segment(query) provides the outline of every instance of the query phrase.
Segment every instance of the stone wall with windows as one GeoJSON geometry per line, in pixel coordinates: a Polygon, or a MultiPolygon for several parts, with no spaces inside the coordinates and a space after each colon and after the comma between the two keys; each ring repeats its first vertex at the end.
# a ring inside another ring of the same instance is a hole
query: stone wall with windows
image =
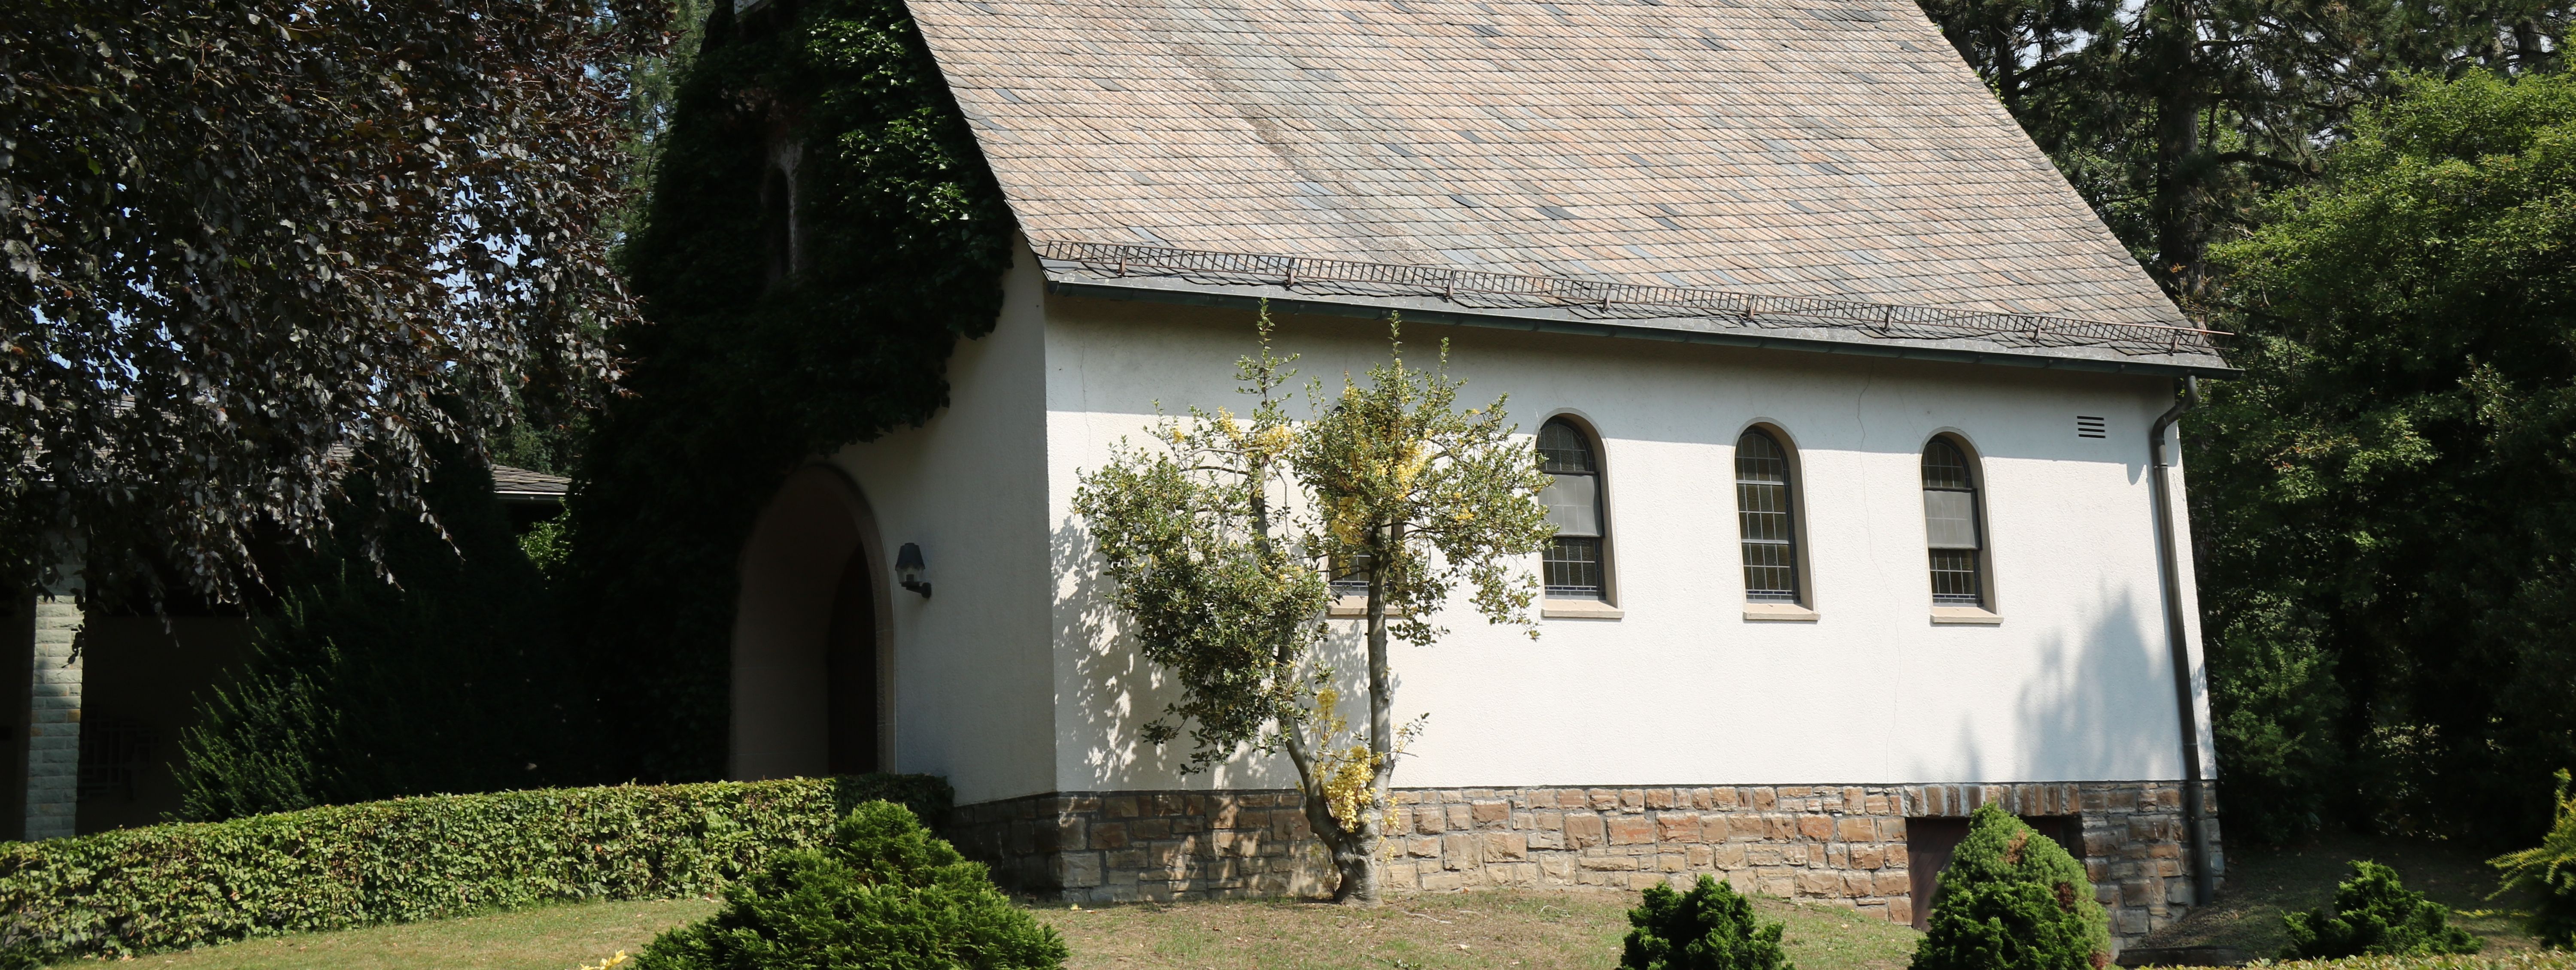
{"type": "MultiPolygon", "coordinates": [[[[1394,805],[1388,883],[1397,891],[1436,892],[1504,888],[1635,891],[1658,882],[1688,883],[1702,873],[1716,874],[1744,892],[1845,906],[1891,921],[1911,922],[1916,904],[1907,836],[1908,818],[1958,818],[1989,802],[2023,816],[2071,816],[2079,818],[2084,861],[2124,945],[2180,917],[2191,900],[2179,782],[2073,782],[2001,785],[1730,786],[1403,790],[1394,805]]],[[[1018,888],[1079,903],[1323,894],[1332,886],[1332,876],[1293,791],[1169,792],[1047,794],[960,807],[949,829],[963,851],[995,864],[997,875],[1018,888]]]]}

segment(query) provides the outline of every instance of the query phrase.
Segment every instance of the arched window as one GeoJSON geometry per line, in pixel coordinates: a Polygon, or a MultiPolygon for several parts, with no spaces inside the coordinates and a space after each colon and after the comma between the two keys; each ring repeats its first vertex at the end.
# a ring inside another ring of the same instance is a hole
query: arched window
{"type": "Polygon", "coordinates": [[[1983,606],[1985,589],[1977,474],[1972,461],[1959,445],[1946,438],[1935,438],[1927,445],[1921,461],[1925,514],[1929,551],[1929,575],[1935,606],[1983,606]]]}
{"type": "Polygon", "coordinates": [[[1539,500],[1547,507],[1549,520],[1557,529],[1543,556],[1543,580],[1548,598],[1571,599],[1606,599],[1605,558],[1606,527],[1597,452],[1589,436],[1571,422],[1561,418],[1548,421],[1539,431],[1538,444],[1542,470],[1551,477],[1539,500]]]}
{"type": "Polygon", "coordinates": [[[1746,600],[1756,602],[1797,603],[1801,600],[1792,505],[1794,496],[1788,452],[1770,433],[1757,429],[1743,433],[1736,448],[1736,486],[1746,600]]]}

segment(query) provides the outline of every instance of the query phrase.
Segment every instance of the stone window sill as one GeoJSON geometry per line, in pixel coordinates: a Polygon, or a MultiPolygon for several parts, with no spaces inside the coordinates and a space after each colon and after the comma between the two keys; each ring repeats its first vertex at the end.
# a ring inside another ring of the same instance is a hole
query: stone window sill
{"type": "Polygon", "coordinates": [[[1799,604],[1774,602],[1748,602],[1743,605],[1743,620],[1750,621],[1798,622],[1813,622],[1819,619],[1818,613],[1799,604]]]}
{"type": "Polygon", "coordinates": [[[1934,606],[1931,612],[1931,623],[1938,625],[1999,625],[2004,621],[2000,615],[1978,607],[1934,606]]]}
{"type": "MultiPolygon", "coordinates": [[[[1365,595],[1345,595],[1337,597],[1328,607],[1327,614],[1328,618],[1362,618],[1366,617],[1367,599],[1365,595]]],[[[1387,615],[1391,617],[1400,617],[1405,614],[1400,610],[1390,610],[1387,615]]]]}
{"type": "Polygon", "coordinates": [[[1608,603],[1595,600],[1575,600],[1549,599],[1542,602],[1541,614],[1542,618],[1619,619],[1624,617],[1624,611],[1608,603]]]}

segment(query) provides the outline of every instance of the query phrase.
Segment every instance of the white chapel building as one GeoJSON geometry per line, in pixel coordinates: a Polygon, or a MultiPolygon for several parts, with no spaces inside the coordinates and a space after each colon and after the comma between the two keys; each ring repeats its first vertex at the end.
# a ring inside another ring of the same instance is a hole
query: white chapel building
{"type": "Polygon", "coordinates": [[[1395,651],[1398,715],[1430,718],[1396,778],[1403,798],[1389,884],[1425,892],[1496,886],[1629,888],[1713,872],[1749,891],[1838,903],[1908,922],[1973,806],[1993,802],[2034,820],[2085,859],[2127,942],[2180,915],[2221,871],[2183,480],[2171,425],[2188,379],[2232,373],[1988,93],[1911,0],[910,0],[910,8],[1005,192],[1023,237],[996,329],[951,359],[952,404],[925,426],[845,448],[795,475],[764,514],[743,558],[730,772],[747,778],[875,769],[942,774],[956,786],[960,842],[1024,887],[1085,901],[1314,892],[1329,873],[1308,846],[1286,762],[1247,757],[1200,775],[1136,735],[1170,698],[1118,634],[1072,493],[1161,412],[1236,404],[1231,363],[1252,348],[1254,309],[1265,300],[1303,374],[1335,381],[1385,358],[1387,315],[1400,312],[1417,361],[1444,339],[1470,402],[1502,396],[1557,478],[1559,539],[1527,564],[1548,586],[1537,640],[1459,610],[1438,647],[1395,651]]]}

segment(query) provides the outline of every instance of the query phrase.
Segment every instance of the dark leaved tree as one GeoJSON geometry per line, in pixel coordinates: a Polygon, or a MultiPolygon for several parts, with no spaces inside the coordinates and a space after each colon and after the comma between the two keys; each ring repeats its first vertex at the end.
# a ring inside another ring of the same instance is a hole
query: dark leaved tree
{"type": "Polygon", "coordinates": [[[377,524],[423,515],[428,448],[442,439],[480,450],[483,434],[534,402],[577,400],[612,367],[587,331],[630,318],[629,300],[608,263],[605,227],[620,213],[630,176],[623,66],[659,47],[664,4],[645,0],[23,0],[0,18],[0,334],[0,583],[22,586],[85,574],[95,592],[136,577],[177,575],[201,594],[238,599],[263,529],[309,543],[327,531],[345,480],[366,477],[377,524]]]}

